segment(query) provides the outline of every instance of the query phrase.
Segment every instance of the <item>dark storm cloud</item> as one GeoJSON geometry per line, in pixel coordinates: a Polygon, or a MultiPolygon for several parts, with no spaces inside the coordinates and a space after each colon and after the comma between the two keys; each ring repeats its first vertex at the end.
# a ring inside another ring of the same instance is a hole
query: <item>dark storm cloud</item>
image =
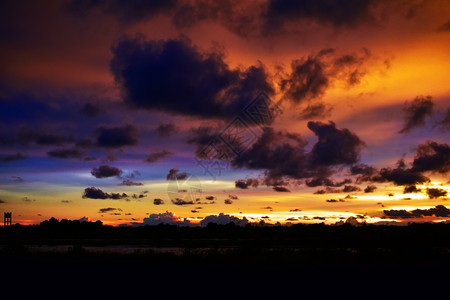
{"type": "Polygon", "coordinates": [[[82,198],[99,199],[108,199],[110,195],[109,194],[104,192],[100,189],[93,187],[89,187],[84,190],[84,192],[82,198]]]}
{"type": "Polygon", "coordinates": [[[327,177],[319,177],[311,179],[305,181],[305,183],[308,187],[327,186],[335,187],[339,187],[345,184],[351,183],[353,181],[350,179],[345,179],[340,182],[337,182],[327,177]]]}
{"type": "Polygon", "coordinates": [[[331,121],[327,124],[320,122],[314,122],[310,121],[308,124],[308,128],[315,133],[318,138],[318,140],[311,151],[311,165],[316,166],[350,165],[359,161],[361,148],[366,145],[364,142],[360,140],[358,136],[347,129],[337,129],[335,123],[331,121]]]}
{"type": "Polygon", "coordinates": [[[175,134],[179,131],[178,127],[175,124],[171,123],[162,123],[155,129],[159,138],[165,138],[175,134]]]}
{"type": "Polygon", "coordinates": [[[421,192],[421,189],[416,187],[415,185],[409,185],[404,187],[403,194],[412,193],[417,193],[421,192]]]}
{"type": "Polygon", "coordinates": [[[377,168],[364,164],[356,164],[352,166],[351,165],[350,171],[351,175],[358,175],[357,179],[356,180],[357,183],[360,183],[368,181],[374,181],[373,177],[377,175],[379,171],[377,168]]]}
{"type": "Polygon", "coordinates": [[[80,105],[74,100],[63,97],[42,96],[35,92],[9,93],[4,89],[0,97],[0,145],[8,146],[19,145],[59,146],[74,142],[74,137],[67,133],[64,125],[68,122],[75,121],[79,118],[78,110],[80,105]]]}
{"type": "Polygon", "coordinates": [[[175,154],[171,152],[163,149],[164,150],[153,152],[147,155],[147,156],[144,160],[144,161],[149,163],[153,163],[159,160],[170,157],[174,155],[175,154]]]}
{"type": "Polygon", "coordinates": [[[438,205],[434,208],[426,209],[417,209],[412,211],[413,214],[418,215],[428,216],[445,217],[449,217],[450,215],[450,209],[449,209],[442,205],[438,205]]]}
{"type": "Polygon", "coordinates": [[[183,172],[179,173],[179,169],[173,168],[171,169],[170,169],[168,174],[166,177],[167,180],[183,180],[187,178],[188,176],[189,175],[185,172],[183,172]]]}
{"type": "Polygon", "coordinates": [[[116,81],[121,87],[123,96],[126,103],[133,107],[185,115],[196,116],[202,118],[217,118],[229,120],[237,116],[257,95],[261,90],[272,95],[273,89],[268,82],[268,76],[263,65],[252,66],[245,70],[232,69],[224,62],[224,54],[216,49],[209,52],[202,52],[185,37],[179,39],[152,41],[146,41],[141,37],[132,38],[124,36],[112,49],[114,57],[111,62],[111,69],[116,81]]]}
{"type": "MultiPolygon", "coordinates": [[[[258,170],[264,170],[265,174],[264,184],[270,186],[285,185],[283,178],[294,180],[310,178],[307,182],[310,186],[325,185],[341,185],[350,182],[346,179],[341,183],[337,183],[325,178],[334,172],[335,167],[354,164],[359,160],[361,148],[364,144],[355,134],[346,129],[338,129],[332,121],[328,124],[317,122],[309,122],[308,127],[317,135],[318,139],[309,153],[305,149],[307,142],[304,138],[297,134],[287,132],[277,131],[270,127],[262,127],[262,133],[251,146],[239,155],[232,158],[229,162],[233,168],[242,168],[258,170]]],[[[236,187],[241,188],[249,187],[246,181],[236,181],[236,187]]]]}
{"type": "Polygon", "coordinates": [[[232,200],[227,198],[227,199],[224,200],[224,204],[231,205],[229,204],[233,204],[233,201],[232,200]]]}
{"type": "Polygon", "coordinates": [[[115,199],[113,200],[123,199],[128,197],[128,195],[124,193],[120,194],[121,193],[107,193],[98,188],[94,187],[88,187],[87,189],[86,187],[83,193],[82,198],[97,199],[115,199]]]}
{"type": "Polygon", "coordinates": [[[47,156],[55,158],[68,158],[83,159],[84,155],[83,149],[92,148],[93,144],[89,138],[80,139],[78,136],[80,132],[84,133],[91,130],[93,121],[87,119],[80,123],[80,105],[77,96],[62,96],[54,97],[31,92],[27,94],[5,94],[4,98],[0,97],[0,132],[0,145],[9,146],[15,146],[15,145],[32,147],[35,146],[59,146],[65,148],[53,149],[48,152],[47,156]]]}
{"type": "Polygon", "coordinates": [[[279,82],[284,98],[296,105],[307,103],[307,105],[299,115],[299,119],[304,119],[328,116],[333,108],[331,105],[318,101],[336,81],[343,81],[347,88],[357,85],[366,73],[366,69],[367,63],[372,56],[370,52],[367,48],[363,48],[357,53],[343,54],[338,54],[335,49],[331,48],[321,49],[317,54],[312,54],[308,56],[293,60],[291,63],[291,70],[289,74],[285,75],[283,71],[279,82]]]}
{"type": "Polygon", "coordinates": [[[235,187],[238,188],[243,189],[247,189],[250,187],[258,187],[259,185],[259,179],[249,178],[247,179],[240,179],[235,181],[235,187]]]}
{"type": "Polygon", "coordinates": [[[449,217],[450,215],[450,209],[449,209],[442,205],[438,205],[434,208],[426,209],[416,209],[411,211],[401,210],[384,210],[384,214],[389,217],[392,218],[420,218],[426,216],[445,217],[449,217]]]}
{"type": "Polygon", "coordinates": [[[110,207],[106,208],[100,208],[98,212],[99,213],[103,213],[117,211],[122,211],[122,209],[118,208],[113,208],[110,207]]]}
{"type": "Polygon", "coordinates": [[[405,114],[405,123],[403,128],[398,132],[404,134],[409,133],[412,129],[416,127],[425,125],[425,121],[426,117],[432,116],[434,103],[433,104],[431,95],[426,97],[417,97],[410,103],[406,103],[403,109],[405,114]]]}
{"type": "Polygon", "coordinates": [[[361,189],[357,186],[349,185],[345,185],[343,191],[344,192],[351,192],[360,191],[361,189]]]}
{"type": "Polygon", "coordinates": [[[424,172],[429,171],[435,173],[447,174],[450,170],[450,146],[447,144],[439,144],[432,141],[428,141],[427,143],[419,145],[416,152],[416,155],[412,164],[412,169],[417,172],[424,172]]]}
{"type": "Polygon", "coordinates": [[[153,204],[156,205],[160,205],[164,204],[164,200],[157,198],[156,197],[153,201],[153,204]]]}
{"type": "Polygon", "coordinates": [[[273,188],[272,189],[277,192],[291,192],[288,188],[281,186],[273,186],[273,188]]]}
{"type": "Polygon", "coordinates": [[[75,148],[69,148],[52,150],[47,152],[47,156],[52,158],[69,159],[82,159],[86,152],[78,148],[74,147],[75,148]]]}
{"type": "MultiPolygon", "coordinates": [[[[269,186],[283,186],[288,185],[299,179],[310,178],[305,182],[309,186],[341,186],[352,182],[351,179],[345,179],[340,182],[333,181],[327,177],[334,173],[336,167],[355,164],[359,160],[361,148],[365,145],[356,135],[347,129],[337,129],[335,124],[331,120],[328,124],[320,122],[309,122],[308,126],[317,136],[318,140],[313,146],[311,151],[307,152],[305,148],[307,141],[298,134],[276,131],[270,127],[261,127],[262,131],[261,135],[256,139],[254,143],[238,155],[232,155],[228,161],[234,169],[242,168],[260,170],[264,170],[265,177],[261,179],[242,179],[235,182],[236,188],[246,189],[251,186],[256,187],[261,184],[269,186]]],[[[215,129],[211,127],[200,127],[192,131],[194,134],[187,142],[197,145],[196,156],[201,158],[199,151],[213,140],[217,149],[223,145],[215,129]]],[[[358,166],[354,166],[354,173],[359,172],[358,166]]],[[[350,191],[348,186],[346,192],[357,190],[357,187],[350,191]]],[[[226,152],[227,146],[224,150],[219,152],[226,152]]]]}
{"type": "Polygon", "coordinates": [[[352,175],[359,175],[370,176],[375,175],[378,171],[377,169],[371,166],[364,164],[354,164],[350,169],[352,175]]]}
{"type": "Polygon", "coordinates": [[[331,203],[345,202],[345,200],[343,199],[338,199],[340,200],[334,199],[329,199],[325,200],[326,202],[331,203]]]}
{"type": "Polygon", "coordinates": [[[396,185],[413,185],[418,184],[425,183],[430,181],[430,179],[419,172],[417,172],[412,169],[398,166],[397,168],[383,168],[380,170],[379,177],[375,177],[373,181],[384,182],[386,181],[394,183],[396,185]]]}
{"type": "Polygon", "coordinates": [[[196,146],[195,153],[196,157],[201,159],[224,160],[231,160],[236,154],[236,152],[242,152],[243,146],[240,137],[232,138],[229,134],[223,133],[221,134],[218,129],[208,126],[199,126],[201,127],[191,129],[190,134],[187,140],[187,144],[192,144],[196,146]],[[231,147],[223,141],[225,140],[233,142],[233,147],[231,147]],[[214,150],[215,151],[204,151],[207,150],[214,150]]]}
{"type": "Polygon", "coordinates": [[[133,180],[125,179],[127,180],[123,180],[119,185],[130,186],[141,186],[144,184],[140,182],[131,181],[133,180]]]}
{"type": "Polygon", "coordinates": [[[95,131],[97,143],[98,146],[103,147],[112,148],[116,148],[124,146],[131,146],[137,144],[138,140],[137,139],[138,130],[137,126],[131,124],[127,124],[122,126],[113,126],[99,125],[95,131]]]}
{"type": "Polygon", "coordinates": [[[430,199],[436,199],[442,197],[446,197],[448,192],[446,190],[437,188],[427,188],[426,191],[427,194],[430,199]]]}
{"type": "Polygon", "coordinates": [[[205,146],[211,143],[218,144],[221,142],[218,130],[216,128],[209,126],[198,126],[200,127],[190,129],[190,135],[187,140],[187,143],[197,145],[201,147],[205,146]]]}
{"type": "Polygon", "coordinates": [[[353,28],[357,27],[358,25],[370,23],[374,21],[373,7],[376,1],[370,0],[322,0],[316,1],[300,0],[296,1],[284,0],[269,0],[264,17],[265,21],[265,30],[269,33],[274,32],[278,32],[287,22],[303,20],[316,22],[327,26],[353,28]]]}
{"type": "Polygon", "coordinates": [[[433,126],[445,130],[450,130],[450,108],[449,108],[446,113],[445,117],[442,119],[443,120],[438,122],[433,126]]]}
{"type": "Polygon", "coordinates": [[[286,186],[299,183],[301,182],[295,180],[291,180],[288,178],[274,178],[267,176],[267,173],[266,176],[260,180],[260,183],[267,186],[286,186]]]}
{"type": "Polygon", "coordinates": [[[94,167],[91,171],[91,173],[94,177],[99,178],[117,177],[121,177],[123,171],[120,169],[119,168],[106,165],[102,165],[98,167],[94,167]]]}
{"type": "MultiPolygon", "coordinates": [[[[371,52],[368,48],[364,47],[360,49],[360,53],[354,53],[337,55],[332,59],[332,63],[333,67],[337,70],[334,70],[338,72],[343,68],[354,66],[357,66],[363,63],[364,61],[372,56],[371,52]]],[[[352,81],[351,77],[346,79],[351,82],[352,81]]]]}
{"type": "Polygon", "coordinates": [[[246,151],[231,161],[232,166],[236,168],[259,169],[265,169],[269,178],[279,178],[286,176],[297,179],[308,177],[310,172],[307,165],[307,159],[304,147],[308,144],[300,135],[276,131],[272,128],[268,127],[264,127],[263,132],[256,142],[246,151]]]}
{"type": "Polygon", "coordinates": [[[318,190],[312,194],[318,194],[319,195],[328,193],[327,192],[327,191],[323,189],[319,190],[318,190]]]}
{"type": "MultiPolygon", "coordinates": [[[[141,199],[147,197],[147,195],[142,193],[140,194],[139,195],[134,193],[131,197],[135,199],[141,199]]],[[[141,184],[136,184],[139,185],[143,185],[141,184]]]]}
{"type": "Polygon", "coordinates": [[[327,117],[331,114],[331,110],[334,108],[332,106],[321,102],[317,102],[319,103],[314,103],[310,104],[300,113],[299,118],[299,119],[304,120],[309,120],[317,118],[322,118],[327,117]]]}
{"type": "Polygon", "coordinates": [[[408,167],[403,159],[401,159],[397,162],[397,166],[394,168],[387,167],[379,169],[366,165],[362,164],[353,165],[350,169],[351,175],[358,175],[357,179],[357,183],[366,182],[391,182],[397,185],[405,185],[404,193],[416,192],[420,191],[414,186],[417,184],[422,184],[430,181],[430,179],[422,173],[426,172],[446,174],[450,171],[450,146],[447,144],[439,144],[433,141],[429,141],[424,144],[420,144],[418,147],[412,164],[408,167]]]}
{"type": "Polygon", "coordinates": [[[24,160],[28,158],[28,156],[21,153],[22,152],[17,152],[16,154],[8,155],[1,158],[1,161],[4,162],[13,162],[15,161],[24,160]]]}
{"type": "Polygon", "coordinates": [[[192,201],[188,201],[178,198],[174,199],[172,199],[171,202],[176,205],[180,206],[185,205],[191,205],[195,203],[192,201]]]}
{"type": "Polygon", "coordinates": [[[352,175],[358,175],[356,182],[358,183],[367,182],[377,182],[381,183],[386,182],[391,182],[398,186],[405,185],[409,186],[429,182],[430,179],[418,171],[413,168],[407,168],[406,164],[402,158],[397,162],[397,166],[394,168],[387,167],[379,169],[363,164],[358,164],[351,167],[350,170],[352,175]]]}
{"type": "Polygon", "coordinates": [[[325,189],[322,189],[318,190],[312,194],[319,194],[338,193],[343,193],[343,192],[347,193],[359,191],[361,190],[359,187],[351,185],[345,185],[343,189],[340,189],[332,187],[327,186],[325,189]]]}
{"type": "Polygon", "coordinates": [[[326,187],[325,190],[320,190],[316,192],[317,194],[334,193],[342,193],[343,191],[344,190],[330,187],[326,187]]]}
{"type": "Polygon", "coordinates": [[[410,218],[414,217],[412,213],[405,210],[385,210],[383,211],[386,216],[392,218],[410,218]]]}
{"type": "Polygon", "coordinates": [[[364,190],[365,193],[370,193],[374,192],[377,188],[375,185],[368,185],[364,190]]]}
{"type": "Polygon", "coordinates": [[[298,103],[304,100],[310,100],[322,96],[329,84],[329,80],[325,70],[326,66],[319,58],[313,57],[309,57],[306,59],[298,60],[294,60],[291,64],[292,71],[288,78],[281,81],[281,87],[284,92],[285,96],[295,103],[298,103]]]}
{"type": "Polygon", "coordinates": [[[91,11],[95,10],[99,10],[105,13],[113,16],[122,23],[126,24],[140,21],[153,18],[162,13],[169,13],[177,4],[178,0],[144,0],[132,1],[110,0],[72,0],[64,5],[64,9],[68,12],[74,15],[84,17],[91,11]]]}
{"type": "Polygon", "coordinates": [[[216,204],[216,202],[214,201],[206,202],[208,201],[203,202],[199,201],[201,200],[200,198],[196,198],[195,201],[196,201],[195,204],[200,205],[198,204],[209,205],[216,204]]]}

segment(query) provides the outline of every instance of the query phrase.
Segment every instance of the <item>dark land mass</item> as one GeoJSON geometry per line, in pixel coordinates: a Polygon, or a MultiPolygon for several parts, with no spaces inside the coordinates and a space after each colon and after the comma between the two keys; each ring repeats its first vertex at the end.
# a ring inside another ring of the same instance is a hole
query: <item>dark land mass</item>
{"type": "Polygon", "coordinates": [[[154,256],[160,259],[187,260],[191,259],[223,261],[230,259],[237,263],[249,264],[256,263],[297,263],[302,264],[331,263],[378,263],[387,264],[410,263],[412,259],[417,263],[434,264],[450,263],[450,224],[436,223],[411,223],[406,226],[374,225],[364,224],[357,226],[346,224],[339,226],[320,224],[296,224],[289,226],[262,226],[251,224],[244,226],[238,226],[232,223],[221,225],[211,223],[204,227],[185,227],[163,224],[154,226],[124,227],[116,227],[104,225],[100,222],[84,222],[64,220],[59,221],[53,218],[38,225],[29,225],[25,226],[17,224],[6,228],[0,228],[0,255],[32,255],[26,245],[70,245],[65,256],[93,256],[99,254],[89,253],[84,247],[94,246],[107,248],[113,246],[138,246],[141,250],[127,254],[144,259],[149,259],[154,256]],[[182,253],[174,254],[164,253],[160,251],[143,251],[151,248],[172,248],[185,249],[182,253]]]}
{"type": "MultiPolygon", "coordinates": [[[[250,272],[261,281],[288,283],[291,277],[307,281],[322,276],[333,276],[332,282],[341,281],[350,276],[355,281],[378,278],[394,280],[399,271],[404,278],[411,276],[410,280],[416,280],[426,273],[428,279],[436,276],[435,280],[446,278],[435,275],[450,267],[450,224],[428,223],[412,223],[406,226],[372,225],[365,224],[358,226],[347,224],[336,226],[320,224],[297,224],[290,226],[276,226],[266,227],[254,225],[238,226],[232,223],[225,225],[210,224],[205,227],[180,227],[163,224],[155,226],[125,227],[106,226],[99,222],[83,222],[51,219],[38,225],[25,226],[16,224],[0,230],[0,264],[18,276],[27,270],[34,270],[58,280],[63,280],[58,273],[68,277],[89,270],[106,274],[130,274],[144,271],[148,280],[163,281],[174,274],[185,274],[179,285],[187,284],[196,278],[204,282],[210,280],[215,283],[250,272]],[[124,253],[109,251],[110,247],[122,247],[135,246],[135,251],[124,253]],[[68,245],[65,251],[35,251],[48,246],[68,245]],[[178,252],[157,251],[176,248],[178,252]],[[262,274],[279,274],[273,278],[262,274]]],[[[142,276],[134,279],[143,280],[142,276]]]]}

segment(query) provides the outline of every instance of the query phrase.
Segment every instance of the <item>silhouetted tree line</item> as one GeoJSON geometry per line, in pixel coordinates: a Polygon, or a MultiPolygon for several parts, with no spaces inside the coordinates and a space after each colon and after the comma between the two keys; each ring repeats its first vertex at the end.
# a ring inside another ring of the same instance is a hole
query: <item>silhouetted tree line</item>
{"type": "Polygon", "coordinates": [[[154,226],[124,227],[116,227],[105,225],[100,221],[92,222],[82,222],[75,220],[59,220],[51,218],[37,225],[21,225],[17,224],[10,227],[0,229],[0,244],[6,244],[11,241],[19,241],[25,244],[73,244],[78,243],[95,245],[102,244],[138,244],[158,246],[201,247],[221,247],[225,246],[256,247],[352,247],[360,248],[375,247],[423,249],[433,247],[443,247],[447,249],[450,247],[450,224],[436,223],[412,223],[406,226],[373,225],[367,224],[359,226],[354,226],[347,224],[336,226],[321,224],[295,224],[291,226],[278,226],[264,227],[253,224],[238,226],[233,223],[222,225],[210,223],[205,227],[181,227],[174,225],[162,224],[154,226]]]}
{"type": "Polygon", "coordinates": [[[103,227],[103,223],[100,221],[91,222],[87,221],[71,220],[63,219],[60,221],[53,217],[48,220],[41,222],[39,227],[43,231],[62,231],[71,232],[91,230],[97,230],[103,227]]]}

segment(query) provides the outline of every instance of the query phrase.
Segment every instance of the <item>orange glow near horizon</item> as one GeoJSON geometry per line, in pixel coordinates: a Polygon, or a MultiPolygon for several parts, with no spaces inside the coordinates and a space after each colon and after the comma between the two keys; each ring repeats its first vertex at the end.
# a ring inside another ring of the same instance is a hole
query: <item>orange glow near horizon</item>
{"type": "MultiPolygon", "coordinates": [[[[386,221],[411,221],[411,219],[397,220],[383,217],[383,210],[402,210],[427,209],[432,208],[441,203],[445,205],[445,198],[430,200],[426,193],[426,188],[438,188],[450,192],[450,186],[437,181],[433,181],[428,185],[417,185],[423,192],[408,194],[403,194],[402,187],[389,186],[381,187],[375,193],[365,194],[344,193],[319,195],[313,195],[309,192],[293,190],[289,193],[280,193],[256,189],[244,191],[230,206],[222,202],[231,194],[237,194],[232,191],[209,190],[203,192],[202,197],[212,194],[216,195],[215,205],[197,204],[182,206],[173,205],[170,201],[166,192],[151,194],[137,202],[118,200],[101,200],[100,207],[120,207],[121,216],[117,217],[114,213],[99,213],[99,203],[85,199],[77,204],[78,194],[70,193],[62,195],[53,195],[53,199],[65,198],[66,202],[53,200],[47,197],[37,197],[19,201],[22,203],[4,205],[4,211],[13,211],[13,223],[18,223],[26,225],[37,224],[52,217],[59,219],[70,219],[74,220],[87,217],[91,221],[99,220],[108,225],[116,226],[123,224],[139,223],[150,214],[155,214],[171,211],[181,219],[186,219],[194,223],[198,223],[200,219],[210,215],[218,215],[217,211],[240,218],[246,217],[249,221],[254,223],[263,220],[267,223],[321,223],[332,224],[350,217],[365,215],[364,219],[357,220],[372,223],[386,221]],[[164,199],[165,204],[158,207],[152,204],[153,198],[160,198],[164,199]],[[326,199],[336,199],[336,203],[327,203],[326,199]],[[61,216],[61,209],[70,208],[70,209],[61,216]],[[38,211],[45,212],[35,217],[38,211]],[[190,210],[197,210],[193,214],[190,210]],[[296,220],[287,220],[294,217],[296,220]]],[[[154,189],[163,183],[156,183],[156,185],[148,184],[141,189],[154,189]]],[[[224,182],[217,186],[228,185],[224,182]]],[[[208,202],[202,199],[202,203],[208,202]]]]}

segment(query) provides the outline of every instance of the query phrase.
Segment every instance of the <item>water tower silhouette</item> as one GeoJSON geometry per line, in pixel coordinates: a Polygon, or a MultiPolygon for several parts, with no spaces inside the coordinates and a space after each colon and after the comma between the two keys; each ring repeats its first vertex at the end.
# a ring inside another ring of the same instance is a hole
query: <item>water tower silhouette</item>
{"type": "Polygon", "coordinates": [[[12,218],[12,213],[10,212],[5,212],[4,215],[4,227],[11,226],[12,218]]]}

